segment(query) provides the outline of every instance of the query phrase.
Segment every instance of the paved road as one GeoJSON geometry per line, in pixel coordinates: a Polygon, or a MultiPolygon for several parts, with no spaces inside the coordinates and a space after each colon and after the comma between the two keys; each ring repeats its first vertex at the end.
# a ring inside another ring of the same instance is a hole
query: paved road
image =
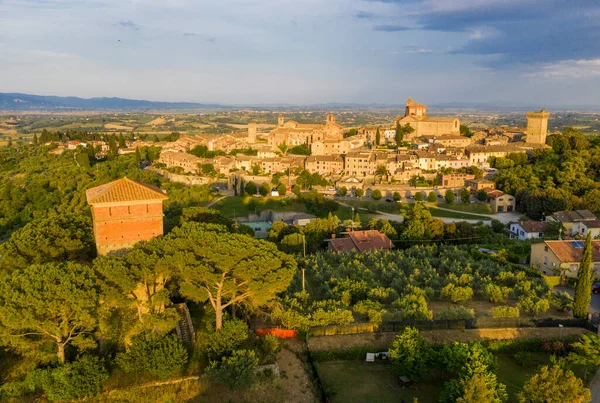
{"type": "MultiPolygon", "coordinates": [[[[482,221],[490,221],[491,219],[495,219],[500,221],[505,224],[507,224],[510,222],[517,222],[521,215],[521,214],[514,212],[507,213],[487,214],[481,214],[466,212],[463,214],[467,214],[482,217],[482,221]]],[[[456,213],[464,213],[459,211],[445,208],[437,206],[434,207],[437,209],[450,212],[456,213]]],[[[462,220],[452,219],[455,221],[467,221],[478,222],[473,220],[462,220]]]]}
{"type": "MultiPolygon", "coordinates": [[[[590,313],[595,313],[600,312],[600,294],[592,294],[589,310],[590,313]]],[[[565,287],[555,287],[554,290],[559,291],[566,291],[572,298],[574,295],[574,290],[573,288],[565,287]]],[[[600,383],[600,378],[599,381],[600,383]]]]}

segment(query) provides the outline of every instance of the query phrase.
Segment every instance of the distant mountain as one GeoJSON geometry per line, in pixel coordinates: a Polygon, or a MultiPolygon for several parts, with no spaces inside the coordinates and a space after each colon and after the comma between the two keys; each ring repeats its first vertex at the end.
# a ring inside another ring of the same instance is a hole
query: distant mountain
{"type": "Polygon", "coordinates": [[[129,109],[133,110],[172,109],[204,109],[227,108],[227,106],[215,104],[206,104],[183,102],[157,102],[141,100],[135,100],[119,98],[93,98],[87,99],[75,97],[43,96],[17,93],[0,93],[0,111],[32,111],[83,110],[120,110],[129,109]]]}

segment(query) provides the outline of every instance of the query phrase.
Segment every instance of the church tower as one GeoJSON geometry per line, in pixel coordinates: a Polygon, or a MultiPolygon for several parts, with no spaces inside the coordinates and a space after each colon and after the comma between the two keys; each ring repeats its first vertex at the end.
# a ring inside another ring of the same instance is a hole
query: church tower
{"type": "Polygon", "coordinates": [[[526,133],[527,135],[526,139],[526,143],[533,144],[546,144],[547,129],[548,125],[549,113],[543,109],[538,112],[530,112],[526,113],[527,121],[528,121],[526,133]]]}
{"type": "Polygon", "coordinates": [[[410,96],[406,102],[405,117],[407,116],[426,117],[426,113],[427,107],[424,105],[414,102],[414,101],[410,96]]]}
{"type": "Polygon", "coordinates": [[[248,141],[251,145],[252,144],[256,143],[257,127],[257,123],[255,122],[250,122],[248,125],[248,141]]]}

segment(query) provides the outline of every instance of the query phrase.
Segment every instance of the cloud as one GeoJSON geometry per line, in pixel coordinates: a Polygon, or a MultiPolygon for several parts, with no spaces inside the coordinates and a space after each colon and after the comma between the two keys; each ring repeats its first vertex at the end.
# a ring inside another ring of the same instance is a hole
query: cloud
{"type": "Polygon", "coordinates": [[[376,14],[373,13],[360,10],[359,10],[354,14],[354,18],[358,19],[362,19],[371,20],[376,18],[377,17],[376,14]]]}
{"type": "Polygon", "coordinates": [[[525,74],[526,77],[562,78],[575,79],[595,77],[600,77],[600,58],[594,59],[568,60],[560,61],[556,63],[546,64],[541,67],[538,71],[532,72],[525,74]]]}
{"type": "Polygon", "coordinates": [[[404,26],[396,25],[377,25],[373,27],[374,32],[375,31],[386,32],[399,32],[412,30],[412,28],[404,26]]]}
{"type": "Polygon", "coordinates": [[[416,45],[406,45],[402,48],[404,49],[404,53],[411,54],[428,54],[433,53],[433,50],[431,49],[420,47],[416,45]]]}
{"type": "Polygon", "coordinates": [[[191,32],[187,32],[183,33],[183,36],[186,37],[191,37],[196,36],[196,34],[191,32]]]}
{"type": "Polygon", "coordinates": [[[140,31],[140,26],[130,20],[126,21],[118,21],[116,25],[120,27],[131,29],[135,31],[140,31]]]}

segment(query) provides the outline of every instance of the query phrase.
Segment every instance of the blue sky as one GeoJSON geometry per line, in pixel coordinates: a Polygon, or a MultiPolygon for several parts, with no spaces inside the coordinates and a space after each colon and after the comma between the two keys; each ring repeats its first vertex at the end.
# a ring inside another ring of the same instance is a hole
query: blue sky
{"type": "Polygon", "coordinates": [[[513,103],[546,106],[600,104],[600,0],[155,0],[0,0],[0,92],[21,92],[47,95],[112,96],[151,100],[213,102],[240,104],[281,103],[299,104],[341,102],[402,104],[408,96],[429,104],[464,101],[513,103]]]}

